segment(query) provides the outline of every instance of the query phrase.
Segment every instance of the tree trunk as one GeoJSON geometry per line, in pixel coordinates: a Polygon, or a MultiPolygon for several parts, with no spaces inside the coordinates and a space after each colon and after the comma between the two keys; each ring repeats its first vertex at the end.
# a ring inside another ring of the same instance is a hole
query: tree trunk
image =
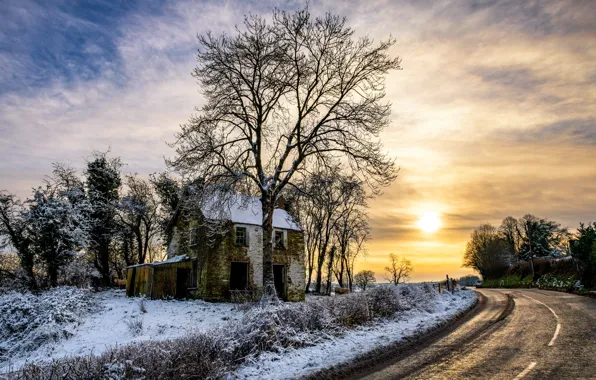
{"type": "Polygon", "coordinates": [[[55,287],[57,286],[57,282],[58,272],[57,267],[52,261],[48,266],[48,272],[49,276],[50,284],[51,287],[55,287]]]}
{"type": "Polygon", "coordinates": [[[310,292],[310,287],[312,280],[312,276],[313,268],[310,264],[307,270],[308,275],[305,289],[305,292],[308,293],[310,292]]]}
{"type": "Polygon", "coordinates": [[[345,259],[344,261],[345,255],[345,247],[341,247],[341,254],[339,259],[340,261],[340,269],[339,273],[337,277],[339,286],[344,289],[344,276],[345,266],[344,268],[345,259]]]}
{"type": "Polygon", "coordinates": [[[532,246],[531,241],[530,243],[530,260],[531,268],[532,280],[533,282],[535,278],[535,274],[534,263],[533,258],[534,258],[532,246]]]}
{"type": "Polygon", "coordinates": [[[263,232],[263,296],[277,299],[277,294],[275,289],[273,271],[273,245],[272,241],[273,229],[272,223],[274,207],[274,203],[270,198],[269,194],[263,193],[261,198],[262,206],[262,214],[263,220],[262,224],[263,232]]]}
{"type": "Polygon", "coordinates": [[[318,257],[317,268],[316,285],[315,292],[320,294],[321,292],[322,278],[322,271],[326,255],[326,243],[324,246],[319,249],[319,253],[318,257]]]}
{"type": "Polygon", "coordinates": [[[32,254],[27,253],[21,256],[21,265],[27,276],[28,277],[26,282],[29,289],[33,291],[38,290],[38,285],[35,278],[34,271],[34,258],[32,254]]]}
{"type": "Polygon", "coordinates": [[[101,278],[102,286],[110,286],[111,284],[110,272],[109,257],[109,240],[102,238],[99,243],[98,250],[99,262],[101,278]]]}
{"type": "Polygon", "coordinates": [[[336,248],[336,246],[332,246],[331,251],[330,249],[327,272],[326,290],[326,294],[329,295],[331,294],[332,281],[333,275],[333,264],[336,248]]]}

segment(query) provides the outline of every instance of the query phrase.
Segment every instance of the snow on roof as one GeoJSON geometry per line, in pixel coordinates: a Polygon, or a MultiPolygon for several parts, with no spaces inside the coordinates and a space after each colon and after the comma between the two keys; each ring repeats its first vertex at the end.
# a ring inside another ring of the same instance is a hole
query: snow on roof
{"type": "MultiPolygon", "coordinates": [[[[262,223],[262,210],[260,198],[255,197],[248,197],[240,195],[236,195],[228,204],[229,210],[225,214],[233,223],[242,224],[258,225],[259,227],[262,223]]],[[[300,227],[293,217],[286,211],[282,209],[276,208],[273,215],[273,227],[275,228],[301,231],[300,227]]],[[[216,215],[217,213],[207,210],[203,210],[204,215],[216,215]]]]}
{"type": "Polygon", "coordinates": [[[178,255],[180,256],[175,256],[168,259],[164,261],[158,262],[146,263],[133,265],[126,268],[129,268],[145,266],[155,266],[159,265],[177,263],[182,262],[190,259],[191,258],[187,255],[178,255]]]}
{"type": "Polygon", "coordinates": [[[174,256],[164,261],[160,262],[154,262],[151,264],[156,265],[169,264],[181,262],[185,261],[190,259],[190,257],[186,255],[180,255],[178,256],[174,256]]]}

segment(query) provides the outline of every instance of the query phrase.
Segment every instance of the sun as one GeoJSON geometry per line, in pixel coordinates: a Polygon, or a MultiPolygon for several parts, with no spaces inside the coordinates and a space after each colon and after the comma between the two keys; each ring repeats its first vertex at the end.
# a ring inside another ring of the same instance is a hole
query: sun
{"type": "Polygon", "coordinates": [[[417,224],[419,228],[425,232],[430,233],[434,233],[440,228],[442,224],[440,218],[438,214],[434,212],[427,212],[422,215],[419,220],[417,224]]]}

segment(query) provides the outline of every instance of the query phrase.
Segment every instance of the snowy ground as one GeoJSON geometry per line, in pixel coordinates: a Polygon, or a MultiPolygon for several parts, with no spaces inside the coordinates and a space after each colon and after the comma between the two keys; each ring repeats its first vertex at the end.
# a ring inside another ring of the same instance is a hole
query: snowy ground
{"type": "Polygon", "coordinates": [[[65,328],[73,335],[58,342],[51,342],[41,345],[37,350],[26,353],[22,353],[8,361],[0,362],[0,373],[10,368],[17,368],[28,362],[43,360],[62,357],[101,353],[107,348],[132,342],[155,339],[160,340],[182,336],[191,332],[205,330],[242,317],[242,312],[232,310],[234,305],[209,303],[198,300],[187,301],[167,300],[145,300],[147,313],[141,313],[138,298],[128,298],[122,289],[91,294],[98,307],[97,312],[91,313],[83,319],[82,323],[73,323],[65,328]],[[128,325],[132,320],[142,320],[142,328],[138,334],[133,334],[128,325]]]}
{"type": "Polygon", "coordinates": [[[455,317],[458,313],[472,306],[476,299],[475,293],[469,289],[454,294],[444,293],[439,296],[435,309],[431,312],[415,310],[399,313],[393,318],[381,320],[357,328],[347,332],[343,336],[324,342],[315,346],[299,348],[282,354],[272,353],[262,354],[255,362],[241,367],[229,377],[233,379],[286,379],[292,377],[298,378],[335,365],[351,361],[371,350],[391,344],[426,331],[435,327],[445,321],[455,317]]]}
{"type": "MultiPolygon", "coordinates": [[[[234,305],[209,303],[201,301],[145,300],[146,313],[142,312],[139,298],[128,298],[123,291],[109,291],[96,293],[68,288],[63,288],[47,293],[39,299],[23,298],[15,293],[10,297],[0,298],[0,305],[7,310],[12,303],[14,317],[0,317],[0,336],[9,337],[15,326],[29,326],[17,339],[0,341],[0,354],[3,344],[13,345],[20,340],[45,342],[34,350],[24,347],[4,361],[0,361],[0,373],[19,368],[26,363],[37,362],[55,358],[102,353],[107,348],[145,340],[161,340],[189,335],[193,332],[211,330],[215,334],[222,334],[218,327],[233,331],[231,338],[235,339],[236,334],[258,334],[264,331],[238,328],[248,323],[259,323],[259,310],[247,320],[244,313],[234,309],[234,305]],[[135,334],[130,326],[132,321],[142,321],[142,328],[135,334]],[[69,316],[69,324],[64,324],[65,316],[69,316]],[[72,310],[83,310],[78,315],[72,310]],[[15,302],[20,297],[22,302],[15,302]]],[[[476,301],[476,294],[470,290],[432,295],[424,292],[422,286],[408,286],[402,288],[411,298],[401,298],[409,311],[398,311],[394,317],[375,319],[353,328],[341,328],[318,339],[321,335],[314,330],[301,332],[304,341],[319,342],[315,345],[299,348],[287,348],[279,347],[248,358],[246,363],[227,376],[232,379],[277,379],[303,376],[331,366],[351,361],[368,351],[394,343],[428,330],[453,317],[476,301]]],[[[343,307],[354,306],[359,298],[341,298],[336,301],[343,301],[343,307]]],[[[298,324],[288,330],[282,326],[276,326],[278,334],[289,334],[298,324]]],[[[332,299],[323,297],[318,300],[329,305],[336,304],[332,299]]],[[[291,308],[295,314],[300,309],[296,303],[291,308]]],[[[285,310],[282,306],[277,315],[282,317],[285,310]]],[[[317,304],[317,298],[308,301],[317,304]]]]}

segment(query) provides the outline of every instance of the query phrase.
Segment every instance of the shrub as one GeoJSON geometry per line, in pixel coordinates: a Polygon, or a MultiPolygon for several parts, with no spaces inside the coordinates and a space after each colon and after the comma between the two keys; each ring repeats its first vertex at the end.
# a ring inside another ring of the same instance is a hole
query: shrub
{"type": "Polygon", "coordinates": [[[438,294],[438,292],[432,288],[432,285],[426,283],[421,286],[410,284],[399,284],[398,289],[401,299],[401,307],[405,310],[409,310],[416,309],[431,312],[434,310],[435,304],[435,300],[438,294]]]}
{"type": "Polygon", "coordinates": [[[498,279],[486,280],[478,287],[485,288],[530,288],[533,282],[531,275],[527,276],[522,279],[517,275],[509,275],[498,279]]]}
{"type": "Polygon", "coordinates": [[[373,288],[366,293],[369,310],[373,317],[387,317],[392,315],[401,309],[398,295],[394,286],[378,286],[380,287],[373,288]]]}
{"type": "Polygon", "coordinates": [[[36,295],[29,293],[10,292],[0,297],[0,351],[0,361],[17,356],[22,352],[32,351],[48,341],[56,341],[72,335],[69,325],[79,322],[85,314],[94,309],[91,295],[88,290],[68,287],[60,287],[36,295]]]}
{"type": "Polygon", "coordinates": [[[143,319],[139,316],[134,316],[129,319],[124,321],[133,336],[137,336],[138,335],[142,332],[143,328],[143,319]]]}
{"type": "Polygon", "coordinates": [[[138,302],[139,309],[141,313],[147,313],[146,303],[146,299],[145,296],[141,296],[138,302]]]}
{"type": "Polygon", "coordinates": [[[536,286],[539,288],[547,288],[569,290],[574,290],[577,281],[575,276],[549,274],[545,274],[539,278],[536,282],[536,286]]]}
{"type": "Polygon", "coordinates": [[[367,297],[364,293],[353,293],[338,297],[331,298],[330,307],[332,316],[337,323],[342,326],[350,326],[362,324],[369,321],[371,317],[368,306],[367,297]]]}

